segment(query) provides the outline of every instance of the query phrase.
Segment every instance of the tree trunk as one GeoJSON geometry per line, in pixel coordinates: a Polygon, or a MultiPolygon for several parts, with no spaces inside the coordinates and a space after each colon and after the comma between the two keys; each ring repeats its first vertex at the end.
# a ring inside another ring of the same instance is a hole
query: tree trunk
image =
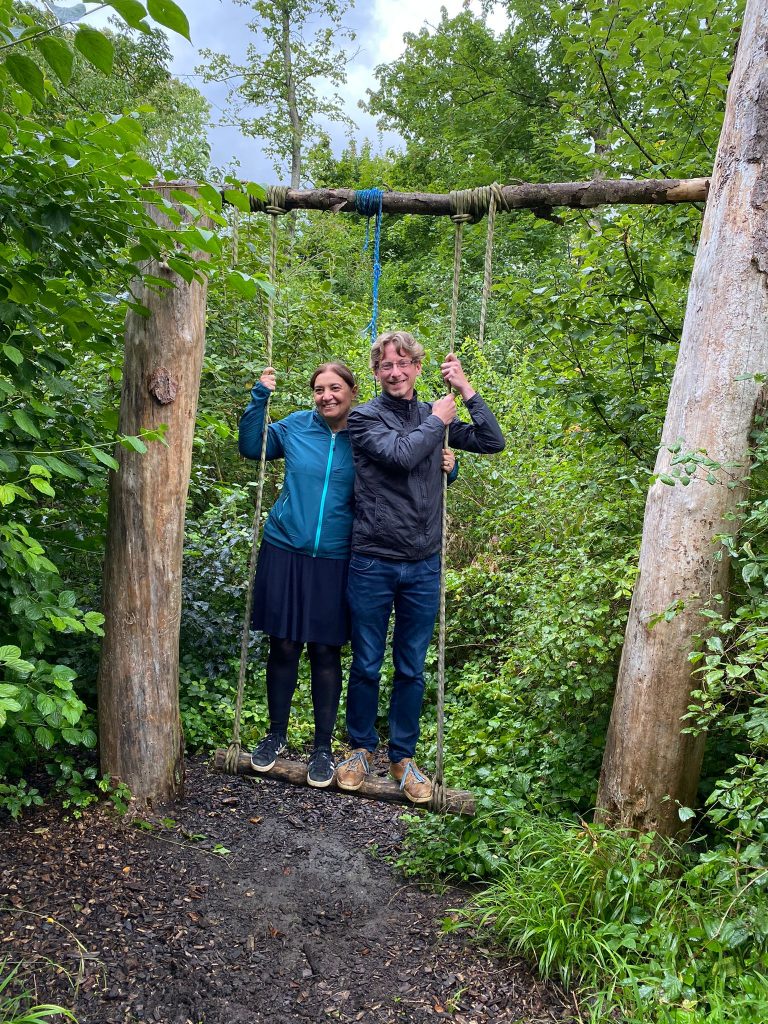
{"type": "Polygon", "coordinates": [[[713,177],[692,276],[681,343],[655,473],[675,473],[670,448],[682,441],[682,452],[703,450],[722,466],[713,485],[700,470],[689,485],[654,482],[648,494],[640,556],[640,574],[632,600],[605,751],[597,803],[599,818],[625,827],[669,835],[684,833],[678,808],[695,804],[705,738],[681,734],[681,717],[687,711],[694,682],[688,657],[694,636],[706,627],[700,611],[720,594],[727,611],[729,561],[714,535],[735,529],[727,517],[743,497],[751,426],[761,387],[754,379],[738,379],[765,371],[768,361],[768,40],[768,8],[763,0],[749,0],[729,91],[713,177]],[[654,619],[672,608],[678,609],[670,621],[654,619]]]}
{"type": "Polygon", "coordinates": [[[285,77],[285,96],[288,107],[291,130],[291,148],[292,152],[291,167],[291,188],[296,189],[300,188],[301,174],[302,148],[302,126],[297,104],[292,62],[290,20],[291,6],[285,3],[282,8],[282,39],[283,61],[285,77]]]}
{"type": "MultiPolygon", "coordinates": [[[[185,507],[191,464],[192,444],[205,337],[206,283],[186,283],[165,265],[154,262],[145,271],[175,284],[175,288],[156,292],[136,281],[133,294],[152,312],[146,319],[130,310],[126,318],[124,367],[119,426],[121,435],[133,435],[167,424],[166,443],[152,442],[145,455],[117,446],[118,471],[111,473],[103,607],[106,619],[98,681],[99,729],[101,770],[128,785],[137,803],[156,806],[177,798],[183,791],[183,738],[179,714],[178,677],[182,555],[185,507]]],[[[148,203],[147,209],[156,222],[169,224],[157,208],[148,203]]],[[[159,187],[165,198],[172,198],[173,188],[159,187]]]]}

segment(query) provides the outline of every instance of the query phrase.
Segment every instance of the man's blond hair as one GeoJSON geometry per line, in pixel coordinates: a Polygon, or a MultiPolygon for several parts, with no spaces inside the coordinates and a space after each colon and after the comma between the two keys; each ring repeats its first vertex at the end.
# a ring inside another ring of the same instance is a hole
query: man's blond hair
{"type": "Polygon", "coordinates": [[[391,331],[380,334],[372,346],[370,354],[370,365],[373,370],[377,370],[381,361],[385,347],[389,344],[394,345],[398,354],[409,357],[419,362],[423,360],[425,349],[411,334],[405,331],[391,331]]]}

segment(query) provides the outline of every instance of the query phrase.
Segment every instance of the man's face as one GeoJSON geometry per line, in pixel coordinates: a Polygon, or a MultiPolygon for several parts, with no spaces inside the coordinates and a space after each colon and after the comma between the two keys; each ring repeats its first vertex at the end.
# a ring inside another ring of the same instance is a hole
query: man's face
{"type": "Polygon", "coordinates": [[[407,353],[399,353],[394,344],[390,342],[384,348],[378,367],[374,372],[375,377],[380,383],[384,392],[393,397],[403,399],[409,399],[413,397],[416,378],[421,374],[421,363],[413,361],[407,353]]]}

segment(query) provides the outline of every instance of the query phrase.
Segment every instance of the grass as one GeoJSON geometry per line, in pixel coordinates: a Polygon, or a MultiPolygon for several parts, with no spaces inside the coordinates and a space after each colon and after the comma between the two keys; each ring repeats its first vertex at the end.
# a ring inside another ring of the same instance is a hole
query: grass
{"type": "Polygon", "coordinates": [[[580,993],[582,1019],[593,1023],[621,1020],[633,1024],[749,1024],[768,1019],[768,899],[765,892],[766,870],[755,870],[750,878],[733,851],[722,849],[684,859],[681,851],[650,836],[634,836],[579,823],[529,817],[512,832],[500,878],[472,900],[447,927],[470,926],[489,932],[504,949],[535,961],[544,977],[556,977],[580,993]]]}
{"type": "Polygon", "coordinates": [[[33,998],[30,992],[23,988],[21,992],[14,992],[14,988],[18,988],[20,983],[19,973],[21,964],[10,965],[6,959],[0,963],[0,1024],[41,1024],[59,1017],[76,1023],[76,1019],[71,1012],[60,1006],[52,1004],[33,1004],[33,998]]]}

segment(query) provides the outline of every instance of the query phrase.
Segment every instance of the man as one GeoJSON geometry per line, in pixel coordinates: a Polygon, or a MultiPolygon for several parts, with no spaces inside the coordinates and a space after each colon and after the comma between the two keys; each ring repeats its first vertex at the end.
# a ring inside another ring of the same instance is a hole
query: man
{"type": "Polygon", "coordinates": [[[411,802],[429,802],[433,784],[414,762],[424,685],[424,663],[439,607],[441,530],[442,456],[445,426],[449,426],[449,445],[469,452],[490,453],[502,451],[505,441],[495,417],[467,380],[459,360],[450,354],[440,368],[445,381],[460,394],[473,421],[470,425],[457,419],[454,395],[448,394],[431,404],[418,401],[414,385],[422,370],[423,348],[408,332],[398,331],[381,334],[371,349],[371,366],[383,394],[350,412],[348,426],[356,473],[352,549],[347,592],[352,621],[352,659],[347,700],[347,727],[352,747],[351,755],[337,767],[337,784],[341,789],[358,790],[368,774],[378,740],[375,724],[378,710],[379,682],[390,618],[394,608],[393,662],[394,672],[389,714],[389,755],[391,772],[411,802]]]}

